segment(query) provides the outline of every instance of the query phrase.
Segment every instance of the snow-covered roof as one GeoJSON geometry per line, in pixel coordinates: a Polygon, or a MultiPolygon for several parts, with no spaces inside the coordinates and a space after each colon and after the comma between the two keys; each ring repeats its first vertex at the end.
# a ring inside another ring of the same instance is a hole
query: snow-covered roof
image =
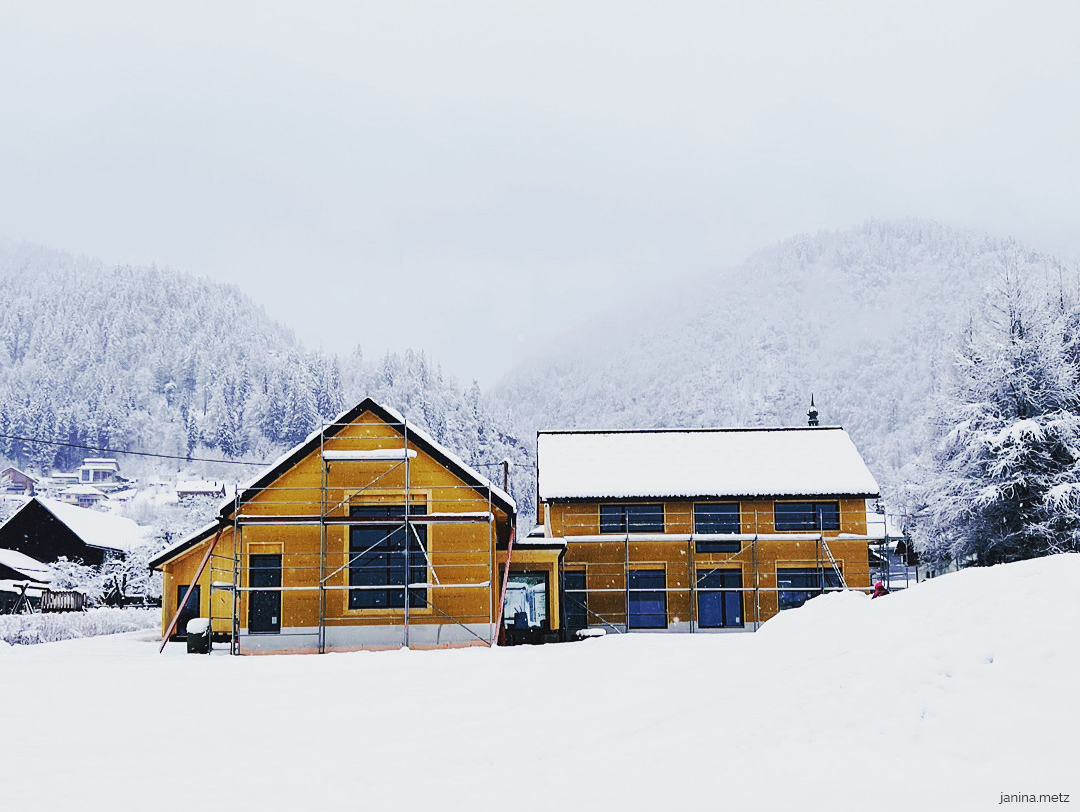
{"type": "Polygon", "coordinates": [[[188,480],[181,480],[176,483],[176,492],[181,493],[212,494],[220,494],[227,491],[226,483],[222,481],[188,480]]]}
{"type": "Polygon", "coordinates": [[[47,565],[18,551],[0,548],[0,564],[9,568],[27,577],[27,579],[42,583],[51,581],[54,576],[52,569],[47,565]]]}
{"type": "MultiPolygon", "coordinates": [[[[23,586],[27,584],[30,579],[22,580],[0,579],[0,592],[18,594],[23,591],[23,586]]],[[[49,587],[41,584],[36,585],[30,584],[26,590],[27,595],[33,597],[40,597],[49,587]]]]}
{"type": "Polygon", "coordinates": [[[66,494],[98,496],[104,498],[108,498],[106,494],[101,490],[91,485],[75,485],[64,489],[62,493],[66,494]]]}
{"type": "Polygon", "coordinates": [[[36,478],[14,467],[8,467],[0,471],[0,475],[5,475],[16,474],[32,482],[39,482],[36,478]]]}
{"type": "Polygon", "coordinates": [[[538,432],[538,490],[541,499],[670,497],[877,496],[880,488],[845,431],[837,426],[789,429],[665,429],[636,431],[538,432]]]}
{"type": "Polygon", "coordinates": [[[133,520],[40,497],[34,497],[40,504],[90,546],[126,552],[144,543],[148,529],[139,525],[133,520]]]}
{"type": "Polygon", "coordinates": [[[117,460],[112,458],[86,458],[80,468],[85,468],[101,470],[105,469],[119,471],[119,465],[117,460]]]}

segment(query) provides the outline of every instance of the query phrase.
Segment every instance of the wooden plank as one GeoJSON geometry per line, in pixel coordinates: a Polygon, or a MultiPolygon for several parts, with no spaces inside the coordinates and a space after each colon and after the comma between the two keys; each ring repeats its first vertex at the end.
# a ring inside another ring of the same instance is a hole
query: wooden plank
{"type": "Polygon", "coordinates": [[[162,653],[169,640],[170,637],[174,630],[183,609],[186,605],[194,588],[206,567],[217,544],[221,536],[222,530],[218,530],[207,550],[201,562],[197,572],[189,585],[177,607],[176,611],[167,629],[161,646],[158,653],[162,653]]]}

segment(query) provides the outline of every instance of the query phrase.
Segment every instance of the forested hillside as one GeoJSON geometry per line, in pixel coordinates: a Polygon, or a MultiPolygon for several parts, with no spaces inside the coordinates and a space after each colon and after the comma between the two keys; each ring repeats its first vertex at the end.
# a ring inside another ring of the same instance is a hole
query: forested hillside
{"type": "Polygon", "coordinates": [[[519,425],[529,432],[536,428],[770,425],[804,425],[812,392],[824,423],[846,426],[881,482],[889,490],[928,442],[933,393],[951,369],[957,334],[984,306],[988,288],[1007,266],[1045,290],[1076,285],[1076,271],[1016,244],[923,221],[871,222],[847,231],[799,236],[757,253],[738,268],[679,285],[633,311],[603,319],[511,377],[497,394],[515,409],[519,425]]]}
{"type": "MultiPolygon", "coordinates": [[[[519,444],[506,412],[490,410],[477,385],[465,390],[419,351],[366,360],[359,349],[342,358],[306,350],[287,328],[275,322],[237,288],[158,268],[109,267],[37,246],[0,243],[0,434],[180,456],[206,456],[261,461],[270,460],[342,410],[368,395],[399,409],[484,472],[495,476],[499,460],[509,456],[519,479],[531,477],[530,444],[519,444]]],[[[0,458],[43,472],[79,464],[87,451],[0,438],[0,458]]],[[[530,505],[530,486],[521,486],[530,505]]],[[[160,466],[177,470],[176,461],[160,466]]]]}
{"type": "MultiPolygon", "coordinates": [[[[993,302],[990,290],[1006,269],[1046,295],[1077,288],[1076,270],[1015,243],[921,221],[900,221],[794,238],[758,253],[733,270],[678,283],[630,310],[600,315],[596,322],[517,370],[492,396],[458,384],[421,350],[367,360],[358,349],[342,358],[310,351],[237,289],[157,268],[111,268],[32,245],[0,244],[0,434],[176,455],[269,460],[342,409],[369,395],[404,412],[490,476],[505,457],[514,463],[512,488],[527,524],[533,505],[533,439],[536,428],[767,425],[802,425],[813,392],[824,423],[847,426],[886,491],[893,494],[931,438],[935,393],[952,370],[959,334],[993,302]]],[[[0,438],[0,458],[41,471],[69,467],[85,456],[82,451],[0,438]]]]}

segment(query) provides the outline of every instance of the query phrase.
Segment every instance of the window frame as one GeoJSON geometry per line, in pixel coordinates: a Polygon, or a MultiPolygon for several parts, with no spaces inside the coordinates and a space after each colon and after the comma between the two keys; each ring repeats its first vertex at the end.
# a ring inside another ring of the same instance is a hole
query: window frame
{"type": "Polygon", "coordinates": [[[840,579],[836,572],[831,565],[820,567],[776,567],[777,605],[777,611],[783,611],[800,607],[810,600],[827,592],[843,590],[840,579]],[[781,586],[781,576],[791,577],[796,574],[807,576],[807,586],[792,586],[786,589],[781,586]],[[790,593],[799,593],[806,595],[799,603],[790,602],[785,596],[790,593]],[[816,579],[817,585],[811,584],[816,579]]]}
{"type": "Polygon", "coordinates": [[[636,502],[634,503],[600,503],[598,509],[598,528],[600,534],[609,535],[625,535],[635,533],[647,533],[664,534],[666,526],[666,513],[665,502],[636,502]],[[643,512],[650,512],[654,514],[659,507],[659,519],[653,518],[646,523],[641,516],[631,518],[631,512],[637,509],[643,512]],[[620,515],[614,517],[614,522],[610,514],[616,510],[620,515]],[[605,519],[605,512],[609,512],[609,516],[605,519]]]}
{"type": "Polygon", "coordinates": [[[732,535],[741,533],[741,503],[737,501],[712,501],[708,502],[694,502],[693,507],[693,530],[694,534],[711,535],[732,535]],[[704,519],[706,517],[699,517],[699,508],[709,508],[711,507],[734,507],[734,530],[728,530],[702,529],[699,524],[699,518],[704,519]]]}
{"type": "MultiPolygon", "coordinates": [[[[374,522],[349,526],[347,536],[347,578],[349,587],[386,587],[382,589],[347,589],[346,610],[350,612],[404,612],[407,599],[409,610],[426,610],[429,606],[427,589],[409,589],[408,584],[429,581],[429,544],[427,524],[411,524],[407,526],[416,532],[415,538],[409,533],[404,542],[393,538],[396,533],[406,534],[404,502],[354,503],[349,506],[349,517],[381,518],[385,514],[387,522],[374,522]],[[361,544],[355,540],[370,531],[383,532],[383,537],[373,545],[371,536],[361,544]],[[382,574],[386,577],[377,583],[366,583],[357,578],[365,573],[371,576],[382,574]],[[409,553],[407,568],[404,553],[407,548],[409,553]]],[[[409,515],[416,516],[427,515],[426,503],[414,501],[409,507],[409,515]]]]}
{"type": "Polygon", "coordinates": [[[565,628],[569,631],[588,628],[589,624],[587,577],[587,567],[581,568],[566,569],[563,573],[563,594],[562,607],[565,628]],[[570,587],[567,578],[573,575],[575,579],[580,576],[582,585],[580,588],[570,587]],[[572,621],[572,617],[582,617],[584,622],[581,626],[572,621]],[[574,605],[575,601],[579,605],[574,605]]]}
{"type": "Polygon", "coordinates": [[[722,567],[724,568],[697,569],[695,586],[697,593],[697,623],[699,628],[717,629],[724,628],[745,628],[745,614],[743,602],[742,579],[742,567],[722,567]],[[707,596],[715,595],[720,596],[720,612],[721,620],[719,624],[706,623],[702,621],[701,603],[703,594],[707,596]],[[715,587],[703,585],[704,579],[718,577],[723,581],[730,580],[736,581],[736,585],[724,584],[715,587]],[[729,612],[734,608],[736,612],[735,622],[728,622],[729,612]],[[734,597],[736,606],[732,607],[730,597],[734,597]]]}
{"type": "Polygon", "coordinates": [[[840,500],[819,500],[781,501],[773,501],[773,524],[775,532],[810,532],[841,531],[841,517],[840,500]],[[786,516],[782,522],[778,508],[786,508],[793,512],[796,507],[803,507],[802,514],[809,518],[795,519],[786,516]],[[827,507],[835,511],[835,527],[831,521],[827,524],[823,521],[817,521],[826,517],[822,507],[827,507]]]}
{"type": "MultiPolygon", "coordinates": [[[[514,582],[515,578],[541,579],[544,586],[544,616],[542,622],[536,626],[528,626],[527,629],[550,632],[552,628],[551,617],[551,594],[550,590],[551,582],[550,572],[546,569],[516,570],[511,569],[505,576],[507,585],[514,582]]],[[[514,629],[514,618],[506,619],[507,604],[503,606],[502,624],[504,629],[514,629]]]]}
{"type": "Polygon", "coordinates": [[[628,630],[668,629],[668,623],[666,572],[666,568],[649,568],[631,569],[627,571],[627,589],[628,595],[626,625],[628,630]],[[633,586],[635,577],[660,575],[662,586],[658,588],[654,585],[644,588],[633,586]],[[661,611],[634,611],[636,601],[640,607],[643,601],[660,601],[661,611]],[[664,623],[635,623],[631,621],[636,617],[662,617],[664,623]]]}

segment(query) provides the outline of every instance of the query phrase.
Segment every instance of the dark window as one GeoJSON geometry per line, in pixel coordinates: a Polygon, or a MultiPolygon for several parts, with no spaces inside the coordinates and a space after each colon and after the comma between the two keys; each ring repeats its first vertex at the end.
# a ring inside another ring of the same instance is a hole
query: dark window
{"type": "MultiPolygon", "coordinates": [[[[425,525],[410,524],[407,539],[403,505],[365,505],[351,507],[350,516],[372,520],[373,524],[350,527],[349,561],[349,586],[370,587],[388,587],[384,589],[372,588],[349,590],[349,609],[385,608],[404,608],[405,594],[408,583],[426,583],[428,575],[426,544],[427,529],[425,525]]],[[[427,588],[408,589],[410,608],[421,608],[427,605],[427,588]]],[[[427,512],[424,505],[411,505],[410,515],[422,515],[427,512]]]]}
{"type": "Polygon", "coordinates": [[[564,574],[564,598],[563,602],[567,628],[571,630],[585,628],[589,625],[587,605],[586,574],[585,570],[567,570],[564,574]]]}
{"type": "Polygon", "coordinates": [[[821,594],[826,590],[840,589],[840,580],[835,570],[830,566],[825,568],[795,569],[777,569],[778,602],[780,610],[795,608],[803,605],[808,600],[821,594]]]}
{"type": "Polygon", "coordinates": [[[665,570],[631,570],[629,574],[629,606],[628,629],[667,628],[666,606],[665,570]]]}
{"type": "MultiPolygon", "coordinates": [[[[186,627],[188,621],[201,616],[201,585],[195,585],[188,600],[179,616],[174,632],[174,636],[186,637],[186,627]]],[[[177,589],[177,605],[178,607],[189,585],[179,585],[177,589]]]]}
{"type": "Polygon", "coordinates": [[[695,541],[695,549],[697,553],[732,553],[739,552],[741,548],[741,542],[736,539],[731,541],[695,541]]]}
{"type": "Polygon", "coordinates": [[[719,504],[699,503],[694,505],[694,532],[704,534],[740,533],[740,515],[738,503],[719,504]]]}
{"type": "Polygon", "coordinates": [[[742,609],[741,570],[721,569],[719,570],[699,570],[697,583],[698,623],[701,628],[710,628],[743,627],[742,609]]]}
{"type": "Polygon", "coordinates": [[[664,533],[664,507],[662,503],[654,504],[600,505],[600,533],[664,533]]]}
{"type": "Polygon", "coordinates": [[[254,633],[279,633],[281,628],[281,600],[282,572],[282,554],[251,554],[249,558],[250,584],[252,590],[249,597],[249,632],[254,633]]]}
{"type": "Polygon", "coordinates": [[[840,530],[840,511],[838,502],[775,502],[774,507],[775,530],[780,531],[799,531],[840,530]]]}

